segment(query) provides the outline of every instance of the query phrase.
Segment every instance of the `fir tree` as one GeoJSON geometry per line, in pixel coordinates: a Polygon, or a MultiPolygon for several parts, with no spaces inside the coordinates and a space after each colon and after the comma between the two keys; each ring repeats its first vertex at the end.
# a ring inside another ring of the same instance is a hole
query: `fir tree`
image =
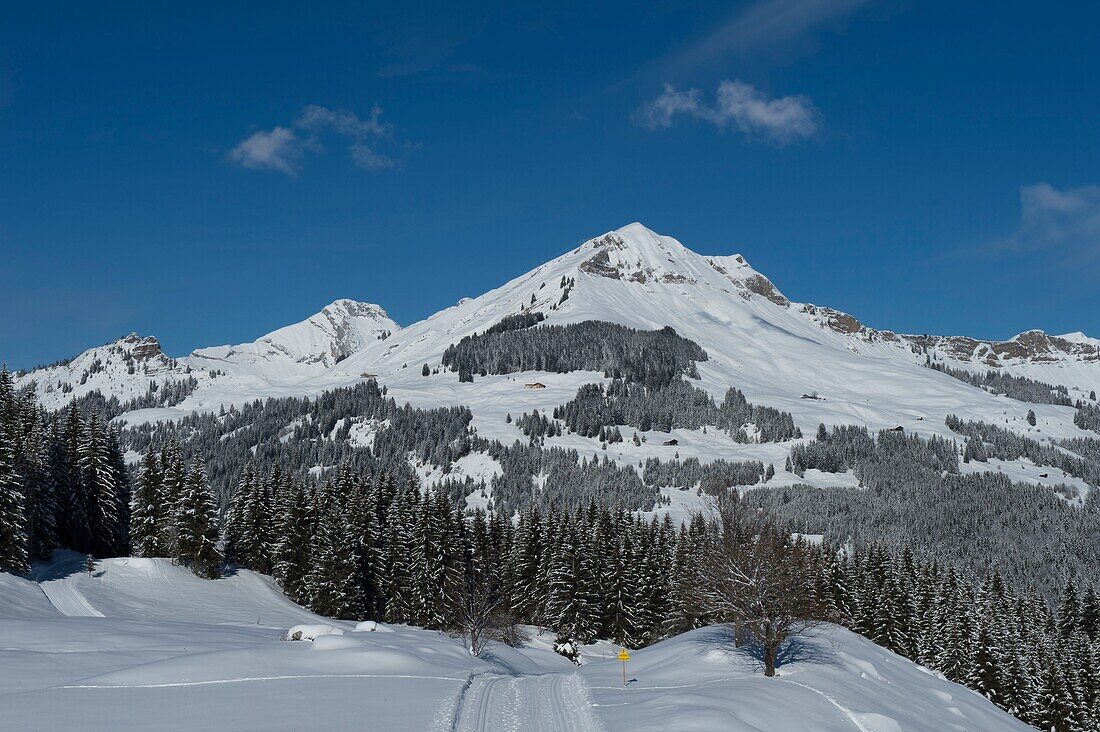
{"type": "Polygon", "coordinates": [[[161,557],[166,556],[164,537],[168,518],[163,492],[163,475],[157,454],[150,449],[143,458],[137,488],[132,497],[130,533],[131,547],[134,556],[145,557],[161,557]]]}
{"type": "Polygon", "coordinates": [[[207,483],[205,468],[202,458],[197,455],[192,459],[177,510],[178,532],[177,538],[176,557],[180,562],[189,566],[195,574],[211,580],[219,575],[222,558],[217,547],[219,534],[217,510],[214,496],[207,483]]]}
{"type": "Polygon", "coordinates": [[[281,519],[276,526],[275,557],[273,572],[284,591],[292,599],[303,604],[309,600],[306,579],[310,564],[310,547],[313,528],[313,516],[308,495],[304,486],[296,482],[291,482],[284,495],[281,511],[281,519]]]}
{"type": "MultiPolygon", "coordinates": [[[[29,571],[26,535],[25,502],[22,480],[16,469],[14,425],[0,417],[0,571],[23,574],[29,571]]],[[[0,373],[0,400],[6,401],[11,399],[11,378],[5,367],[0,373]]]]}
{"type": "Polygon", "coordinates": [[[93,411],[85,426],[83,438],[78,449],[78,461],[83,505],[86,509],[86,524],[76,527],[77,549],[98,556],[110,556],[116,553],[120,532],[120,517],[118,511],[120,501],[119,478],[110,458],[104,427],[97,412],[93,411]]]}
{"type": "Polygon", "coordinates": [[[313,611],[326,616],[347,619],[358,618],[362,610],[362,599],[360,595],[352,533],[344,511],[328,489],[319,492],[327,498],[320,510],[311,551],[311,567],[306,579],[310,600],[310,606],[313,611]]]}

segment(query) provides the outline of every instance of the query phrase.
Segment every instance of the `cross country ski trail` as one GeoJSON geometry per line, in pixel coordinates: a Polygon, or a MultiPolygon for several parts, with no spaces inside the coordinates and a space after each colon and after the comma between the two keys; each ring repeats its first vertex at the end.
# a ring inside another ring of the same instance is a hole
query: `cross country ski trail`
{"type": "Polygon", "coordinates": [[[85,595],[78,589],[74,581],[75,576],[67,576],[59,579],[44,581],[39,585],[43,593],[53,606],[63,615],[73,617],[105,617],[89,601],[85,595]]]}
{"type": "Polygon", "coordinates": [[[597,732],[601,728],[592,713],[585,684],[577,674],[549,674],[529,676],[517,676],[485,674],[474,677],[460,700],[455,723],[455,732],[597,732]]]}

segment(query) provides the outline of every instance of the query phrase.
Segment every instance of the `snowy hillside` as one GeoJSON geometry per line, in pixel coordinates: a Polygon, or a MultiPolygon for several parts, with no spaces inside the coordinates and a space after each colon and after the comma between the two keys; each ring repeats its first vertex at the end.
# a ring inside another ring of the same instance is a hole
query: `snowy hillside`
{"type": "Polygon", "coordinates": [[[250,343],[197,349],[188,357],[187,362],[196,368],[220,370],[232,375],[241,374],[274,378],[290,378],[319,373],[332,367],[350,355],[383,339],[399,329],[382,308],[373,304],[343,299],[336,301],[302,322],[281,328],[250,343]]]}
{"type": "MultiPolygon", "coordinates": [[[[750,401],[790,412],[803,432],[810,435],[817,425],[862,424],[875,431],[900,426],[910,433],[956,437],[943,425],[946,414],[954,413],[1001,424],[1037,438],[1069,438],[1086,434],[1073,424],[1073,408],[1053,405],[1033,405],[1039,423],[1033,428],[1023,420],[1030,405],[986,392],[927,367],[913,345],[895,334],[867,331],[850,317],[831,310],[791,302],[741,256],[709,257],[694,253],[675,240],[634,224],[594,239],[480,297],[459,303],[351,356],[317,381],[317,385],[346,383],[364,372],[377,374],[395,398],[423,407],[462,403],[471,407],[479,434],[508,444],[524,435],[505,417],[536,409],[545,414],[569,399],[582,383],[604,381],[602,374],[577,372],[487,376],[459,384],[455,373],[440,369],[441,355],[448,345],[485,330],[509,315],[539,311],[550,325],[601,319],[649,331],[666,326],[703,346],[710,358],[698,364],[701,387],[718,399],[732,385],[742,390],[750,401]],[[545,383],[546,389],[524,390],[523,382],[545,383]],[[434,372],[422,377],[424,363],[434,372]]],[[[782,445],[741,445],[696,431],[676,433],[676,449],[660,447],[667,438],[653,435],[640,450],[626,444],[609,447],[609,456],[629,463],[648,456],[670,459],[676,454],[704,459],[761,459],[782,464],[786,450],[782,445]]],[[[600,446],[593,440],[567,435],[548,439],[546,443],[590,451],[600,446]]],[[[1100,384],[1100,366],[1089,361],[1076,364],[1088,384],[1100,384]]],[[[1088,395],[1079,390],[1070,392],[1079,399],[1088,395]]]]}
{"type": "Polygon", "coordinates": [[[187,365],[164,354],[156,338],[139,336],[132,333],[111,343],[89,349],[71,360],[34,370],[24,375],[17,375],[16,383],[20,388],[34,385],[41,405],[53,409],[60,408],[73,399],[98,391],[108,398],[114,396],[122,403],[148,395],[151,385],[159,385],[201,377],[207,381],[206,374],[193,374],[187,365]]]}
{"type": "Polygon", "coordinates": [[[356,623],[323,619],[287,601],[267,578],[244,570],[220,580],[204,581],[166,560],[123,558],[99,561],[92,576],[82,570],[82,557],[61,552],[53,565],[36,567],[33,582],[0,573],[0,681],[7,695],[5,726],[12,729],[87,729],[138,730],[178,729],[182,719],[191,730],[341,730],[364,725],[385,730],[812,730],[826,732],[929,732],[1028,729],[984,699],[838,627],[800,643],[796,654],[775,679],[764,678],[751,655],[730,649],[722,628],[703,628],[634,652],[626,668],[630,684],[623,689],[616,649],[603,642],[583,648],[580,669],[549,650],[546,637],[537,637],[520,650],[494,644],[484,661],[470,656],[459,641],[440,633],[402,626],[378,626],[374,632],[355,631],[356,623]],[[302,623],[336,630],[314,641],[284,642],[287,629],[302,623]]]}

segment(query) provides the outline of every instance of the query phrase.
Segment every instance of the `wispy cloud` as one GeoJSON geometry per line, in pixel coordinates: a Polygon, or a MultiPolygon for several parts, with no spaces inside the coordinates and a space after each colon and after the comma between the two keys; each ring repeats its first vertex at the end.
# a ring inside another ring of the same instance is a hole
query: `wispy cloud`
{"type": "Polygon", "coordinates": [[[727,21],[698,41],[685,47],[667,59],[666,70],[695,68],[716,62],[733,54],[745,55],[802,37],[821,27],[841,23],[856,10],[868,4],[873,0],[759,0],[734,15],[727,21]]]}
{"type": "Polygon", "coordinates": [[[657,130],[671,127],[678,117],[686,117],[710,123],[721,129],[732,128],[752,138],[762,139],[774,144],[783,145],[802,139],[814,137],[820,129],[820,113],[807,96],[799,95],[771,98],[753,86],[738,80],[720,82],[713,104],[709,104],[698,89],[678,90],[667,83],[661,95],[640,107],[634,114],[635,122],[648,129],[657,130]]]}
{"type": "Polygon", "coordinates": [[[348,110],[329,108],[317,105],[308,105],[288,127],[280,126],[256,132],[241,141],[227,153],[227,160],[248,169],[275,170],[292,177],[299,172],[305,153],[322,151],[321,139],[328,133],[351,140],[348,150],[354,164],[364,169],[374,171],[397,167],[399,160],[378,151],[378,146],[392,137],[392,124],[382,122],[382,108],[374,106],[369,116],[363,118],[348,110]]]}
{"type": "Polygon", "coordinates": [[[1088,186],[1058,190],[1046,182],[1020,188],[1020,226],[1003,244],[1002,249],[1012,251],[1031,251],[1043,249],[1061,249],[1068,258],[1080,261],[1100,258],[1100,186],[1088,186]]]}
{"type": "Polygon", "coordinates": [[[372,135],[385,136],[390,133],[392,126],[381,122],[382,109],[376,105],[372,108],[370,116],[364,120],[349,110],[331,109],[317,105],[310,105],[304,108],[295,122],[295,127],[312,132],[321,132],[329,128],[338,134],[355,138],[364,138],[372,135]]]}
{"type": "Polygon", "coordinates": [[[278,126],[269,131],[259,131],[244,139],[229,151],[228,159],[236,164],[249,169],[259,169],[276,170],[292,176],[297,173],[298,166],[303,154],[303,140],[299,139],[292,130],[278,126]]]}

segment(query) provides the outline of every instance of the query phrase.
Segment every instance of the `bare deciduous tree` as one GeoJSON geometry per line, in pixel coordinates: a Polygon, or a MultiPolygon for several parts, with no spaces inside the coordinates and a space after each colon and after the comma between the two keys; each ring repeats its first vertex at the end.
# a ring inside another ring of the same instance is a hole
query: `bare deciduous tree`
{"type": "Polygon", "coordinates": [[[473,571],[467,578],[460,608],[458,633],[464,640],[471,655],[480,656],[489,641],[497,641],[513,646],[521,645],[526,639],[505,600],[505,596],[495,578],[485,576],[482,572],[473,571]]]}
{"type": "Polygon", "coordinates": [[[807,633],[820,626],[821,613],[814,588],[816,558],[814,548],[788,531],[748,514],[735,499],[722,501],[720,508],[720,523],[713,550],[704,563],[706,581],[701,589],[701,600],[712,615],[731,625],[737,646],[749,639],[759,645],[763,659],[765,676],[774,676],[780,650],[791,637],[807,633]]]}

